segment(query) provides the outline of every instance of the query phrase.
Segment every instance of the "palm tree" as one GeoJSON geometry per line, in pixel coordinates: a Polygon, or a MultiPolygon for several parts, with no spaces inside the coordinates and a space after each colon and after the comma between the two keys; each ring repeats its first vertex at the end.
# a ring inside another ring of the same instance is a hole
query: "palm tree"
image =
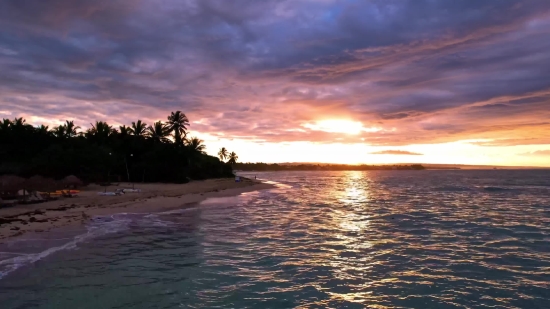
{"type": "Polygon", "coordinates": [[[5,117],[0,124],[0,130],[5,131],[9,130],[12,124],[12,123],[9,119],[5,119],[5,117]]]}
{"type": "Polygon", "coordinates": [[[219,149],[218,156],[222,162],[228,157],[228,152],[226,148],[224,147],[223,146],[220,150],[219,149]]]}
{"type": "Polygon", "coordinates": [[[124,125],[120,126],[119,127],[119,133],[121,137],[124,137],[130,135],[132,129],[131,128],[124,125]]]}
{"type": "Polygon", "coordinates": [[[39,134],[44,135],[48,135],[50,134],[49,127],[42,124],[42,125],[39,126],[35,128],[36,132],[39,134]]]}
{"type": "Polygon", "coordinates": [[[27,126],[26,121],[26,120],[21,117],[19,118],[14,118],[14,120],[12,122],[12,126],[16,127],[20,127],[27,126]]]}
{"type": "Polygon", "coordinates": [[[80,129],[80,126],[76,126],[74,125],[74,121],[68,121],[67,119],[65,125],[64,123],[65,131],[65,136],[69,138],[73,137],[78,135],[78,134],[77,130],[80,129]]]}
{"type": "Polygon", "coordinates": [[[167,117],[168,121],[167,123],[170,131],[174,133],[175,143],[180,145],[182,141],[181,136],[186,137],[187,133],[187,126],[190,126],[189,121],[186,115],[180,111],[175,111],[177,112],[172,112],[170,116],[167,117]]]}
{"type": "Polygon", "coordinates": [[[19,118],[13,118],[15,119],[11,122],[10,126],[12,130],[21,132],[30,128],[32,128],[32,126],[26,123],[26,120],[21,117],[19,118]]]}
{"type": "Polygon", "coordinates": [[[138,122],[132,122],[131,126],[130,131],[131,134],[137,136],[144,136],[147,130],[147,124],[143,122],[140,120],[136,121],[138,122]]]}
{"type": "Polygon", "coordinates": [[[55,127],[51,131],[53,135],[58,138],[64,138],[65,136],[65,131],[66,129],[64,125],[60,125],[55,127]]]}
{"type": "Polygon", "coordinates": [[[109,125],[106,122],[102,121],[96,121],[95,125],[91,124],[92,128],[88,129],[87,134],[90,136],[101,138],[101,139],[109,137],[115,130],[109,125]]]}
{"type": "Polygon", "coordinates": [[[231,152],[228,157],[228,161],[227,163],[231,164],[235,164],[238,159],[238,157],[236,153],[235,152],[231,152]]]}
{"type": "Polygon", "coordinates": [[[187,142],[187,146],[192,150],[198,153],[205,153],[205,151],[204,151],[206,147],[204,144],[204,141],[196,137],[191,137],[187,142]]]}
{"type": "Polygon", "coordinates": [[[153,126],[149,126],[147,129],[146,135],[154,141],[157,142],[167,142],[171,141],[166,137],[169,135],[170,129],[166,124],[160,121],[158,121],[153,124],[153,126]]]}

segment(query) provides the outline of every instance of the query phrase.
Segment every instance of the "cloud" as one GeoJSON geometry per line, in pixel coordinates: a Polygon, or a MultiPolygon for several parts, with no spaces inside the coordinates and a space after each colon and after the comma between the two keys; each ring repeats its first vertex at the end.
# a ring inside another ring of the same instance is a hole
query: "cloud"
{"type": "Polygon", "coordinates": [[[534,138],[512,139],[508,139],[504,138],[504,139],[493,140],[472,142],[472,144],[482,146],[494,146],[498,147],[502,146],[506,146],[529,145],[543,145],[550,144],[550,138],[534,138]]]}
{"type": "Polygon", "coordinates": [[[531,152],[523,153],[522,153],[518,155],[527,156],[550,156],[550,149],[548,150],[539,150],[531,152]]]}
{"type": "Polygon", "coordinates": [[[216,136],[268,142],[362,143],[390,146],[426,143],[440,143],[468,139],[493,140],[477,146],[536,144],[550,144],[550,108],[550,61],[548,31],[550,24],[550,2],[546,1],[434,1],[422,0],[400,1],[270,1],[168,0],[137,1],[77,0],[30,1],[7,0],[0,3],[0,105],[13,116],[60,121],[71,118],[83,127],[91,121],[105,120],[117,125],[141,119],[149,123],[166,117],[173,110],[183,110],[193,123],[190,129],[216,136]],[[375,132],[361,132],[350,137],[303,127],[303,123],[316,123],[330,118],[354,121],[366,128],[381,128],[375,132]]]}
{"type": "Polygon", "coordinates": [[[383,151],[372,152],[369,154],[374,154],[391,155],[422,155],[424,154],[414,152],[399,150],[385,150],[383,151]]]}

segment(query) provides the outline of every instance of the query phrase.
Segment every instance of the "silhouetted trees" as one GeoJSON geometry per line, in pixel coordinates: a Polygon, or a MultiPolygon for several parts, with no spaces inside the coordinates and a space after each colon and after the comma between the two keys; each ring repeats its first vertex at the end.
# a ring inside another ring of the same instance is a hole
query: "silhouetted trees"
{"type": "Polygon", "coordinates": [[[237,162],[238,157],[235,152],[231,152],[228,156],[228,160],[227,163],[232,164],[238,163],[237,162]]]}
{"type": "Polygon", "coordinates": [[[123,125],[116,128],[103,121],[95,121],[88,130],[83,132],[72,120],[51,129],[44,125],[33,127],[22,118],[16,118],[12,120],[4,119],[0,123],[0,174],[13,174],[27,177],[38,175],[60,179],[69,175],[74,175],[87,182],[97,182],[109,180],[122,180],[156,182],[186,182],[190,179],[203,179],[215,177],[229,177],[233,176],[231,166],[222,162],[217,158],[206,154],[204,142],[197,138],[186,139],[189,121],[183,112],[171,112],[166,123],[159,121],[150,126],[140,120],[132,122],[130,126],[123,125]]]}
{"type": "Polygon", "coordinates": [[[232,165],[235,170],[254,171],[309,171],[313,170],[328,171],[352,171],[375,170],[423,170],[426,168],[420,164],[404,165],[356,165],[334,164],[277,164],[255,163],[236,163],[232,165]]]}
{"type": "Polygon", "coordinates": [[[220,149],[218,153],[218,156],[220,160],[220,161],[224,161],[227,157],[228,156],[228,152],[226,148],[224,147],[220,148],[220,149]]]}
{"type": "Polygon", "coordinates": [[[174,139],[174,143],[179,146],[182,142],[182,135],[184,139],[187,134],[187,126],[189,126],[189,121],[185,114],[184,114],[179,111],[170,113],[172,114],[166,118],[168,119],[167,126],[169,132],[173,132],[174,139]]]}
{"type": "Polygon", "coordinates": [[[131,134],[137,136],[144,136],[146,132],[147,128],[147,124],[143,122],[140,120],[136,121],[138,122],[132,122],[131,126],[130,131],[131,134]]]}

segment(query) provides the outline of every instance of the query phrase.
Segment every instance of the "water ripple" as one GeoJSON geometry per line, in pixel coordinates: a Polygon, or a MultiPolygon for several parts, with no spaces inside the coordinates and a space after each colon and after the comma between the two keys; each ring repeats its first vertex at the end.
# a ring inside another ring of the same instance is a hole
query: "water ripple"
{"type": "MultiPolygon", "coordinates": [[[[123,214],[102,220],[88,228],[98,232],[102,224],[125,222],[124,227],[70,245],[74,250],[53,254],[34,266],[0,281],[0,299],[5,309],[32,306],[40,308],[76,307],[81,308],[367,308],[547,308],[550,297],[550,180],[546,171],[380,171],[376,172],[314,172],[258,173],[257,177],[278,183],[277,189],[246,194],[236,198],[211,200],[199,207],[160,214],[123,214]]],[[[12,250],[11,260],[22,257],[12,250]]]]}

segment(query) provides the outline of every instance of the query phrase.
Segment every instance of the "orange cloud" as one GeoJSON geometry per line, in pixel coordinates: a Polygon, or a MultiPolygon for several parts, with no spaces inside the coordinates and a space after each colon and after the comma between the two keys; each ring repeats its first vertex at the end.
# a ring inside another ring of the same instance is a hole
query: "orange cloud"
{"type": "Polygon", "coordinates": [[[530,156],[550,156],[550,149],[548,150],[539,150],[531,152],[523,153],[519,155],[530,156]]]}
{"type": "Polygon", "coordinates": [[[422,155],[424,154],[409,151],[397,150],[384,150],[382,151],[371,152],[370,154],[391,155],[422,155]]]}
{"type": "MultiPolygon", "coordinates": [[[[412,2],[389,3],[382,1],[349,3],[341,1],[240,1],[238,10],[235,3],[208,1],[192,2],[165,0],[161,6],[155,1],[83,1],[55,0],[53,5],[34,0],[23,6],[9,0],[0,4],[0,21],[4,35],[0,36],[0,103],[4,117],[25,117],[32,122],[47,121],[54,125],[68,118],[83,127],[96,120],[105,120],[112,124],[125,124],[141,119],[149,123],[166,117],[171,110],[182,110],[189,116],[193,133],[208,135],[214,139],[250,143],[308,143],[324,147],[328,144],[401,147],[471,140],[463,148],[474,147],[478,156],[500,149],[511,154],[534,151],[529,145],[550,145],[550,108],[549,51],[550,2],[525,2],[519,7],[507,2],[488,8],[478,2],[439,1],[438,5],[412,2]],[[526,146],[512,151],[506,147],[526,146]]],[[[526,160],[536,160],[537,156],[524,156],[526,160]]],[[[418,150],[430,157],[432,151],[418,150]]],[[[375,150],[366,147],[362,154],[375,150]]]]}

